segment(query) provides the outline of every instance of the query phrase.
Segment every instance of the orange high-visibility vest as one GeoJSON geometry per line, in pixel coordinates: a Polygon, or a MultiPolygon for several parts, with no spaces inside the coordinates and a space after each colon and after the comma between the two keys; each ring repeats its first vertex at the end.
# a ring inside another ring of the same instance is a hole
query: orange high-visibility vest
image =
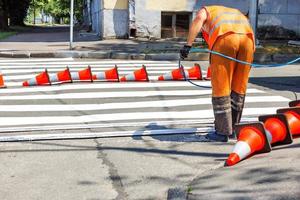
{"type": "MultiPolygon", "coordinates": [[[[206,42],[208,43],[209,49],[213,49],[212,48],[218,37],[228,33],[233,33],[246,34],[250,35],[254,43],[255,39],[254,38],[254,34],[250,24],[249,23],[247,17],[242,14],[239,10],[222,6],[207,6],[203,8],[205,8],[207,12],[207,18],[206,22],[205,22],[208,28],[208,32],[206,34],[204,31],[204,35],[206,35],[206,42]]],[[[254,45],[253,48],[255,48],[254,45]]]]}

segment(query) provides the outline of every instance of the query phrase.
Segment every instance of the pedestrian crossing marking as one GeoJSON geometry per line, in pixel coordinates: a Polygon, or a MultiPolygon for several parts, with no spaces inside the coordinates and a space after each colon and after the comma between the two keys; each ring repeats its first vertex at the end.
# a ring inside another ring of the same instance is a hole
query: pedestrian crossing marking
{"type": "MultiPolygon", "coordinates": [[[[68,65],[72,71],[77,71],[91,64],[93,72],[105,71],[117,64],[121,75],[125,75],[136,69],[140,68],[142,64],[146,65],[151,80],[156,80],[158,76],[178,67],[178,63],[150,61],[75,61],[70,59],[34,60],[22,62],[16,59],[15,61],[0,62],[0,67],[3,71],[8,89],[0,89],[0,110],[3,114],[0,118],[0,131],[11,130],[23,130],[33,127],[37,128],[56,127],[67,128],[68,126],[91,127],[96,124],[100,127],[108,128],[116,130],[123,125],[128,124],[129,133],[138,127],[153,123],[159,124],[167,119],[166,130],[170,130],[170,125],[196,127],[202,124],[213,126],[213,113],[211,107],[211,89],[197,88],[185,81],[171,81],[163,82],[153,81],[142,83],[102,83],[104,82],[67,84],[24,88],[21,81],[32,78],[47,67],[52,74],[64,68],[68,65]],[[51,117],[43,114],[51,112],[51,117]],[[70,112],[77,112],[76,117],[70,112]]],[[[276,95],[272,95],[256,88],[249,88],[247,93],[246,106],[242,120],[254,120],[259,114],[274,114],[278,107],[286,105],[289,99],[276,95]],[[246,107],[252,103],[256,107],[246,107]]],[[[206,87],[211,87],[210,81],[195,81],[196,83],[206,87]]]]}

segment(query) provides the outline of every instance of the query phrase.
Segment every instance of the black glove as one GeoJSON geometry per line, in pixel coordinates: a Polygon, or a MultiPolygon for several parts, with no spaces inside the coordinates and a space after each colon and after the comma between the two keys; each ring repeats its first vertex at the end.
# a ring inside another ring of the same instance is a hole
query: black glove
{"type": "Polygon", "coordinates": [[[180,50],[180,55],[181,59],[187,58],[191,48],[192,47],[188,45],[184,45],[180,50]]]}

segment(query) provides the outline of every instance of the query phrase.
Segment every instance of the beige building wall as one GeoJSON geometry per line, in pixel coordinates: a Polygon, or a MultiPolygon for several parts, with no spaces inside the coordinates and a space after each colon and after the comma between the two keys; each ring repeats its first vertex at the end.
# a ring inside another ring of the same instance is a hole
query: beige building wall
{"type": "Polygon", "coordinates": [[[128,0],[104,0],[104,9],[116,9],[123,10],[128,9],[128,0]]]}
{"type": "Polygon", "coordinates": [[[191,2],[190,4],[190,0],[147,0],[146,5],[146,9],[151,10],[169,11],[191,11],[193,8],[191,2]]]}

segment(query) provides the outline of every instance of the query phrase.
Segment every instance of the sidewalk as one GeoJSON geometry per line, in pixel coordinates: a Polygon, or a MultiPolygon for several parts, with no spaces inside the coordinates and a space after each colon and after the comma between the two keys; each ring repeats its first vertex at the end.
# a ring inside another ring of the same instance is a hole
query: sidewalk
{"type": "MultiPolygon", "coordinates": [[[[69,28],[60,26],[56,27],[43,27],[25,28],[27,30],[4,40],[0,40],[0,57],[9,58],[60,58],[69,57],[78,58],[101,59],[156,60],[178,60],[179,56],[178,52],[185,42],[184,40],[174,40],[163,39],[159,40],[137,39],[119,39],[101,40],[96,34],[79,31],[75,31],[74,36],[73,50],[69,50],[69,28]]],[[[278,63],[288,61],[300,56],[296,54],[280,54],[272,55],[270,54],[256,53],[254,61],[261,63],[278,63]]],[[[194,53],[189,55],[188,61],[195,61],[208,60],[209,56],[207,53],[194,53]]]]}
{"type": "MultiPolygon", "coordinates": [[[[141,60],[145,59],[150,60],[178,60],[178,52],[184,43],[184,41],[174,41],[166,40],[150,41],[147,39],[122,39],[100,40],[94,33],[83,33],[76,30],[74,36],[73,50],[69,50],[69,36],[68,27],[38,27],[26,32],[20,33],[4,40],[0,41],[0,57],[19,58],[24,58],[59,57],[87,58],[98,59],[137,59],[141,60]]],[[[189,60],[208,60],[208,55],[206,54],[194,54],[189,60]]]]}

